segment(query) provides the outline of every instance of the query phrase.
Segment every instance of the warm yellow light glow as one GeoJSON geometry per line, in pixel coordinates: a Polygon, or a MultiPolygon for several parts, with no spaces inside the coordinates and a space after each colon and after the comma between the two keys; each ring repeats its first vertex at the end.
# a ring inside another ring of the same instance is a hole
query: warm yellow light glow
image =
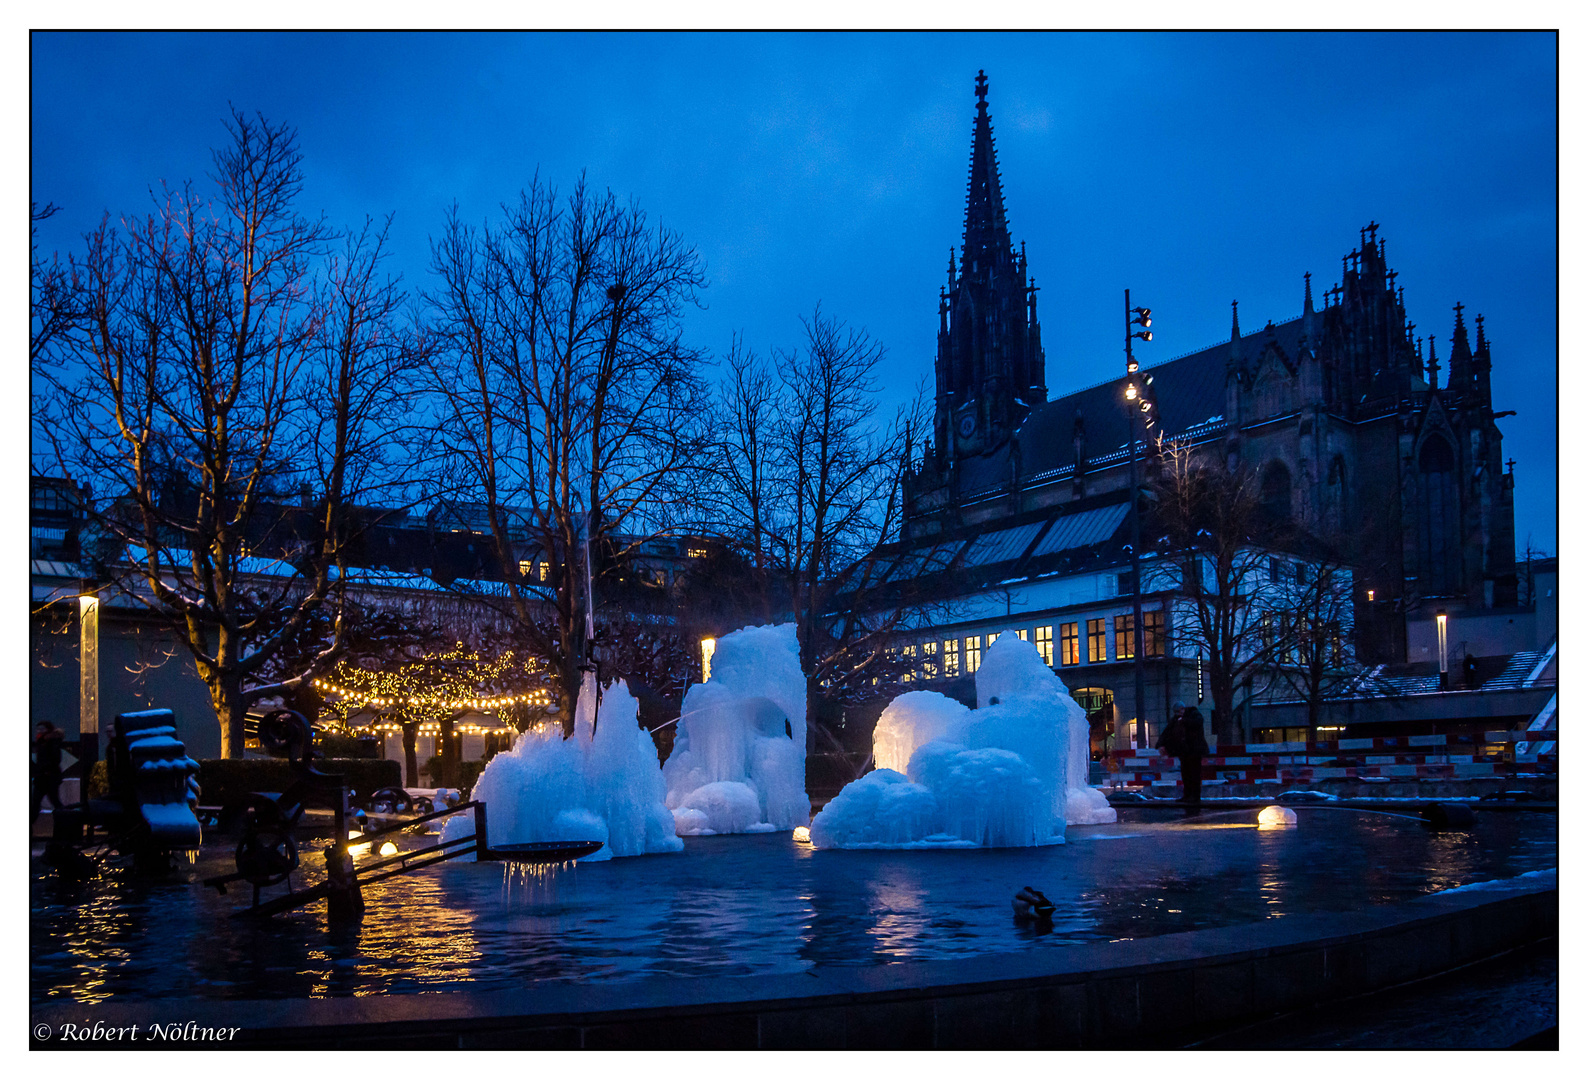
{"type": "Polygon", "coordinates": [[[1127,400],[1135,400],[1137,396],[1137,389],[1133,383],[1127,385],[1125,393],[1127,400]]]}
{"type": "Polygon", "coordinates": [[[1297,820],[1295,812],[1289,808],[1275,805],[1270,805],[1262,810],[1258,817],[1259,826],[1273,828],[1295,825],[1297,820]]]}
{"type": "Polygon", "coordinates": [[[793,840],[797,843],[810,843],[811,839],[810,828],[803,826],[798,826],[793,831],[793,840]]]}
{"type": "Polygon", "coordinates": [[[380,856],[390,856],[397,853],[397,846],[391,840],[383,843],[379,850],[380,856]]]}
{"type": "Polygon", "coordinates": [[[703,681],[710,681],[711,662],[715,649],[715,638],[707,638],[701,639],[703,681]]]}

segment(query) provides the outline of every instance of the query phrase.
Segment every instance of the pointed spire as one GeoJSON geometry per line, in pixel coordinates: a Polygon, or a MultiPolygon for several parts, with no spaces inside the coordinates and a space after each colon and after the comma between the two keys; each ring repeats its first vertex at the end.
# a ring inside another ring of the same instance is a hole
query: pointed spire
{"type": "Polygon", "coordinates": [[[975,87],[977,101],[964,233],[964,263],[976,265],[978,276],[987,275],[994,266],[1012,272],[1012,249],[1002,195],[990,117],[987,106],[987,80],[984,71],[978,71],[975,87]]]}
{"type": "Polygon", "coordinates": [[[1428,381],[1431,388],[1438,389],[1438,376],[1440,368],[1436,352],[1436,339],[1434,335],[1428,335],[1428,357],[1427,361],[1428,381]]]}
{"type": "Polygon", "coordinates": [[[1232,302],[1232,326],[1227,366],[1227,370],[1232,371],[1240,367],[1242,362],[1241,337],[1238,316],[1238,299],[1232,302]]]}
{"type": "Polygon", "coordinates": [[[1311,283],[1311,271],[1304,273],[1304,287],[1303,332],[1304,338],[1308,343],[1312,342],[1314,335],[1314,310],[1311,283]]]}
{"type": "Polygon", "coordinates": [[[1472,354],[1463,315],[1464,305],[1459,302],[1454,306],[1455,316],[1455,325],[1453,333],[1449,367],[1450,387],[1453,391],[1464,394],[1472,388],[1473,381],[1472,364],[1472,354]]]}
{"type": "Polygon", "coordinates": [[[1474,390],[1478,401],[1485,407],[1490,405],[1492,392],[1490,372],[1491,365],[1489,343],[1485,335],[1483,315],[1479,314],[1475,319],[1477,330],[1477,347],[1473,367],[1474,390]]]}

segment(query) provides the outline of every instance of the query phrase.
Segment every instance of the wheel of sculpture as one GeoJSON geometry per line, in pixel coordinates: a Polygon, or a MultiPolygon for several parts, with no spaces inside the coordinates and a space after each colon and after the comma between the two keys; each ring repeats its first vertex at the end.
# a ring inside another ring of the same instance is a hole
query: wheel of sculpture
{"type": "Polygon", "coordinates": [[[258,888],[278,884],[284,881],[299,864],[299,855],[292,833],[293,823],[283,819],[277,803],[268,797],[252,796],[244,815],[243,836],[236,851],[236,864],[242,879],[258,888]]]}

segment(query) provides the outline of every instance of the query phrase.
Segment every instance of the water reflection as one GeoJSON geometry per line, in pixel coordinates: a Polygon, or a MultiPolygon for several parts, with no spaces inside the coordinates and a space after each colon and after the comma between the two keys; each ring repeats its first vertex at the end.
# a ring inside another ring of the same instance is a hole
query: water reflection
{"type": "MultiPolygon", "coordinates": [[[[175,879],[154,883],[119,869],[79,886],[62,885],[35,859],[30,868],[32,999],[94,1002],[113,997],[295,998],[523,987],[537,983],[797,972],[823,966],[880,964],[1133,938],[1409,899],[1428,891],[1555,866],[1555,819],[1542,814],[1484,814],[1472,832],[1435,832],[1404,818],[1301,808],[1297,826],[1269,832],[1255,828],[1257,809],[1185,819],[1135,811],[1117,825],[1072,829],[1066,846],[1006,851],[813,852],[780,835],[690,838],[683,853],[545,870],[452,862],[368,886],[363,924],[330,934],[321,906],[264,921],[228,917],[249,900],[246,888],[223,897],[192,882],[230,868],[230,852],[217,845],[175,879]],[[1010,900],[1025,885],[1044,891],[1058,905],[1051,925],[1014,920],[1010,900]]],[[[323,872],[310,867],[297,886],[313,885],[323,872]]],[[[405,847],[425,844],[426,837],[401,838],[405,847]]]]}

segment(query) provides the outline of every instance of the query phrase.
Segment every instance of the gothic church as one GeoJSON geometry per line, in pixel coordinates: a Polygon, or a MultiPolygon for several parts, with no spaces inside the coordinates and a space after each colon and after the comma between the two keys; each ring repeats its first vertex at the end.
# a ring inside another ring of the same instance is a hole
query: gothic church
{"type": "MultiPolygon", "coordinates": [[[[1310,273],[1302,281],[1299,315],[1243,334],[1235,311],[1229,341],[1148,369],[1160,429],[1167,437],[1247,464],[1261,479],[1264,501],[1355,541],[1358,656],[1373,662],[1406,660],[1406,622],[1430,617],[1434,608],[1472,612],[1517,604],[1511,474],[1506,472],[1490,389],[1491,349],[1479,314],[1472,342],[1462,306],[1457,303],[1446,361],[1437,358],[1435,339],[1415,336],[1377,224],[1369,224],[1342,263],[1341,281],[1314,300],[1310,273]]],[[[1034,523],[1030,543],[990,574],[1027,570],[1062,519],[1125,500],[1128,483],[1124,376],[1050,400],[1035,289],[1023,245],[1016,249],[1007,226],[984,75],[979,73],[963,244],[940,297],[934,433],[930,445],[907,469],[902,548],[923,554],[964,549],[949,542],[1034,523]]]]}

